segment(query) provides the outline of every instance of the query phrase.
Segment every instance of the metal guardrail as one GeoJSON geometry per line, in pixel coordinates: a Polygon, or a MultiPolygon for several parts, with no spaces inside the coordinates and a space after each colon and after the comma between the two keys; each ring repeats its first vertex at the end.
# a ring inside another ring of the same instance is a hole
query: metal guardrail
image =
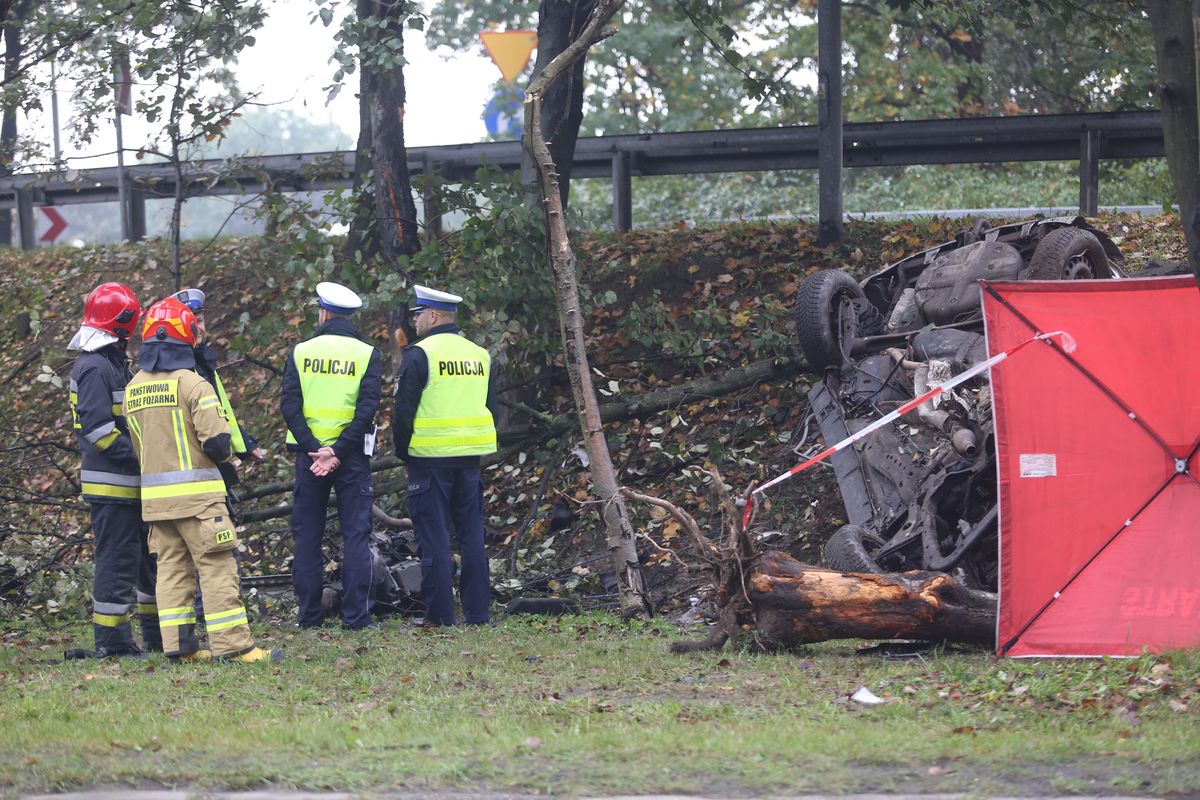
{"type": "MultiPolygon", "coordinates": [[[[845,124],[843,131],[844,165],[852,167],[1075,160],[1080,161],[1080,212],[1094,214],[1099,202],[1099,160],[1158,157],[1165,155],[1160,111],[1127,112],[975,118],[845,124]]],[[[587,137],[578,139],[572,175],[583,178],[609,177],[613,182],[614,227],[622,231],[631,227],[631,177],[816,168],[818,164],[818,126],[789,127],[587,137]]],[[[337,151],[197,161],[185,166],[182,180],[186,196],[253,194],[265,191],[320,191],[350,185],[354,153],[337,151]]],[[[21,216],[22,240],[32,245],[32,206],[116,201],[117,167],[109,167],[62,174],[29,174],[0,178],[0,208],[18,208],[21,216]]],[[[520,170],[522,144],[515,141],[407,148],[411,174],[436,173],[451,181],[469,181],[480,166],[491,165],[508,172],[520,170]]],[[[126,167],[136,238],[144,234],[144,200],[175,195],[175,171],[169,164],[139,164],[126,167]]]]}

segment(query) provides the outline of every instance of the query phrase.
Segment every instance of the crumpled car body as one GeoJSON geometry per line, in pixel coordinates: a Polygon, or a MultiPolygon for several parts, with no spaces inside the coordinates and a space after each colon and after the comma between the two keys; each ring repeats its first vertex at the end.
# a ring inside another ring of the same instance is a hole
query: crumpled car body
{"type": "MultiPolygon", "coordinates": [[[[985,222],[949,241],[907,257],[858,282],[841,270],[823,270],[808,277],[797,292],[796,333],[807,361],[822,376],[808,391],[809,405],[828,447],[988,357],[983,331],[980,280],[1066,280],[1119,278],[1120,251],[1112,240],[1079,217],[1059,217],[989,228],[985,222]]],[[[985,374],[941,395],[830,458],[848,519],[825,543],[824,554],[830,568],[858,572],[886,572],[919,569],[951,572],[968,587],[994,591],[997,584],[997,487],[990,387],[985,374]]]]}

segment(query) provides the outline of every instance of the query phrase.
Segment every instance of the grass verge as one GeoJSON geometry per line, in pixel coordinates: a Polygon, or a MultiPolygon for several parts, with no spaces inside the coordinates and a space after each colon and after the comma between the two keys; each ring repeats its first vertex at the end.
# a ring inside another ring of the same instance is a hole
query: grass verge
{"type": "Polygon", "coordinates": [[[1002,661],[980,650],[938,651],[903,661],[856,653],[853,643],[830,643],[795,654],[722,653],[676,656],[666,651],[676,629],[663,623],[621,623],[610,617],[590,615],[557,619],[509,619],[495,626],[426,632],[389,620],[381,632],[300,632],[283,625],[255,626],[260,643],[286,648],[283,665],[169,665],[164,660],[62,663],[61,650],[88,641],[84,628],[8,630],[0,641],[0,789],[8,794],[99,786],[336,789],[364,792],[414,789],[570,795],[624,793],[787,794],[898,791],[1006,794],[1060,792],[1164,794],[1200,791],[1200,652],[1190,651],[1125,661],[1002,661]],[[848,698],[861,685],[886,702],[866,707],[848,698]]]}

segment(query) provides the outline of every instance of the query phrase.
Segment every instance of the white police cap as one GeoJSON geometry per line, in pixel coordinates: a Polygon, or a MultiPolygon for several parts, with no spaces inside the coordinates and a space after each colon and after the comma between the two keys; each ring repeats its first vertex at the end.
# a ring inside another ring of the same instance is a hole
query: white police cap
{"type": "Polygon", "coordinates": [[[349,314],[362,306],[362,299],[349,288],[333,282],[319,282],[316,288],[319,306],[333,313],[340,314],[349,314]]]}
{"type": "Polygon", "coordinates": [[[453,312],[457,310],[457,305],[464,300],[461,296],[419,285],[413,285],[416,296],[416,305],[412,311],[428,308],[453,312]]]}
{"type": "Polygon", "coordinates": [[[178,300],[189,308],[194,312],[198,312],[203,310],[206,299],[206,294],[201,290],[197,288],[186,288],[169,296],[178,300]]]}

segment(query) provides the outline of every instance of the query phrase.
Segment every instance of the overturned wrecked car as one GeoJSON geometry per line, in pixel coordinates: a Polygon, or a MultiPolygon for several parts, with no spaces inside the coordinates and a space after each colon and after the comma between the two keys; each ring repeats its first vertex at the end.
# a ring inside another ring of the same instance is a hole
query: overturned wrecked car
{"type": "MultiPolygon", "coordinates": [[[[810,274],[797,291],[796,335],[809,365],[822,376],[808,391],[810,407],[827,446],[840,441],[907,402],[986,359],[979,281],[1108,279],[1122,276],[1116,243],[1078,217],[1060,217],[992,227],[982,222],[950,241],[900,260],[860,282],[838,269],[810,274]]],[[[825,543],[824,554],[830,568],[851,572],[889,572],[917,569],[953,572],[968,587],[995,591],[997,584],[997,488],[990,388],[985,374],[945,393],[831,457],[848,522],[825,543]]]]}

